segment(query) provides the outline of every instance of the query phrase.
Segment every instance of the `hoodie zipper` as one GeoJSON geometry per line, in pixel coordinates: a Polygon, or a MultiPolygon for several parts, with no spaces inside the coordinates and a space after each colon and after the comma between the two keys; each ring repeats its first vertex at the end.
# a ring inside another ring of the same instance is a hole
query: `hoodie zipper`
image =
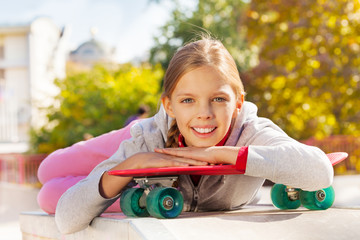
{"type": "Polygon", "coordinates": [[[195,186],[190,177],[189,175],[188,178],[188,179],[193,187],[193,197],[192,202],[190,207],[190,211],[195,212],[197,211],[197,207],[199,198],[199,188],[203,180],[203,176],[201,177],[199,182],[197,186],[195,186]]]}
{"type": "Polygon", "coordinates": [[[198,198],[199,198],[198,190],[196,187],[193,192],[193,200],[192,202],[190,211],[194,211],[193,212],[197,211],[198,198]]]}

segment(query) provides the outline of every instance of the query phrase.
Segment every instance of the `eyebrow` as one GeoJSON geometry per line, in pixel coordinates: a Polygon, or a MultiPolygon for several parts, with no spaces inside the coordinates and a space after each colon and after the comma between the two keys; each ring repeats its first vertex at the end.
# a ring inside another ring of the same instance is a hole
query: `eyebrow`
{"type": "MultiPolygon", "coordinates": [[[[198,95],[196,94],[184,92],[181,92],[177,94],[176,93],[175,97],[179,97],[188,96],[192,97],[198,95]]],[[[223,91],[219,90],[221,91],[217,91],[212,94],[214,96],[219,95],[223,95],[230,96],[227,92],[223,91]]]]}
{"type": "Polygon", "coordinates": [[[192,96],[195,96],[195,94],[189,93],[185,93],[187,92],[181,93],[181,92],[175,95],[175,97],[192,96]]]}

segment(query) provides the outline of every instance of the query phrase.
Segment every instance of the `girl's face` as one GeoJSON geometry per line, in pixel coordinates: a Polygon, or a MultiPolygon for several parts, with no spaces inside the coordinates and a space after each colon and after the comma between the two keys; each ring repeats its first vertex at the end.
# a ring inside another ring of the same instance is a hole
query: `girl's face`
{"type": "Polygon", "coordinates": [[[229,83],[224,80],[222,76],[215,68],[208,66],[203,66],[187,73],[180,78],[170,98],[164,97],[162,102],[169,116],[176,119],[178,127],[185,140],[186,146],[203,147],[208,147],[213,146],[220,142],[225,136],[229,129],[233,118],[236,118],[237,110],[241,108],[243,101],[243,97],[237,99],[236,95],[229,83]]]}

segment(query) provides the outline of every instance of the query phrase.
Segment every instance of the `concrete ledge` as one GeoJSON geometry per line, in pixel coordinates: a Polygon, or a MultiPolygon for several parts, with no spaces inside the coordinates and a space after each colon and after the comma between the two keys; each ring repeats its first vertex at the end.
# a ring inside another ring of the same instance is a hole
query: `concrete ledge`
{"type": "Polygon", "coordinates": [[[21,214],[20,215],[20,226],[23,237],[23,240],[48,239],[60,239],[64,240],[87,239],[129,239],[133,240],[144,239],[170,239],[168,240],[176,239],[165,227],[158,219],[152,218],[127,218],[122,213],[104,214],[101,217],[95,218],[91,225],[87,229],[73,234],[65,235],[61,235],[56,226],[54,216],[39,212],[26,212],[21,214]]]}
{"type": "Polygon", "coordinates": [[[291,211],[280,211],[269,205],[250,206],[242,210],[229,212],[193,213],[184,213],[176,219],[134,218],[126,218],[122,213],[112,214],[104,214],[100,217],[96,218],[88,228],[80,232],[62,236],[58,231],[55,224],[54,217],[43,213],[21,213],[20,218],[20,225],[24,240],[45,239],[64,239],[68,240],[83,239],[127,239],[131,240],[146,239],[164,239],[168,240],[177,239],[194,239],[198,238],[210,240],[227,239],[345,239],[360,239],[360,231],[359,227],[360,217],[360,209],[346,209],[332,208],[325,211],[310,211],[302,208],[291,211]]]}
{"type": "Polygon", "coordinates": [[[125,217],[122,213],[104,214],[94,220],[88,228],[75,234],[61,235],[57,229],[53,216],[38,212],[29,212],[20,214],[20,226],[23,236],[23,240],[48,239],[76,240],[115,239],[137,240],[141,239],[158,240],[171,240],[176,239],[180,240],[197,239],[217,240],[222,239],[251,240],[264,239],[304,239],[308,240],[315,239],[339,240],[360,239],[360,175],[336,177],[333,185],[336,195],[333,207],[324,211],[312,211],[302,208],[287,211],[279,210],[272,206],[270,198],[270,187],[261,188],[261,199],[259,203],[252,206],[248,206],[241,210],[226,212],[182,213],[177,219],[131,218],[125,217]]]}

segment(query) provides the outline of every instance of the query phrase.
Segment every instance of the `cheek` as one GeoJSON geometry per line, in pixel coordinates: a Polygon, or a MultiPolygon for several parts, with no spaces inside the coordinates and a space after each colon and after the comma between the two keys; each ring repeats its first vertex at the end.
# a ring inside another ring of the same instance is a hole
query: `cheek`
{"type": "Polygon", "coordinates": [[[237,109],[235,105],[234,104],[230,104],[225,108],[221,109],[220,113],[219,111],[220,117],[221,117],[225,120],[227,119],[231,119],[236,118],[238,110],[237,109]]]}
{"type": "Polygon", "coordinates": [[[177,116],[175,116],[177,123],[178,126],[180,130],[184,128],[187,124],[188,120],[186,117],[188,115],[184,114],[174,114],[177,116]]]}

